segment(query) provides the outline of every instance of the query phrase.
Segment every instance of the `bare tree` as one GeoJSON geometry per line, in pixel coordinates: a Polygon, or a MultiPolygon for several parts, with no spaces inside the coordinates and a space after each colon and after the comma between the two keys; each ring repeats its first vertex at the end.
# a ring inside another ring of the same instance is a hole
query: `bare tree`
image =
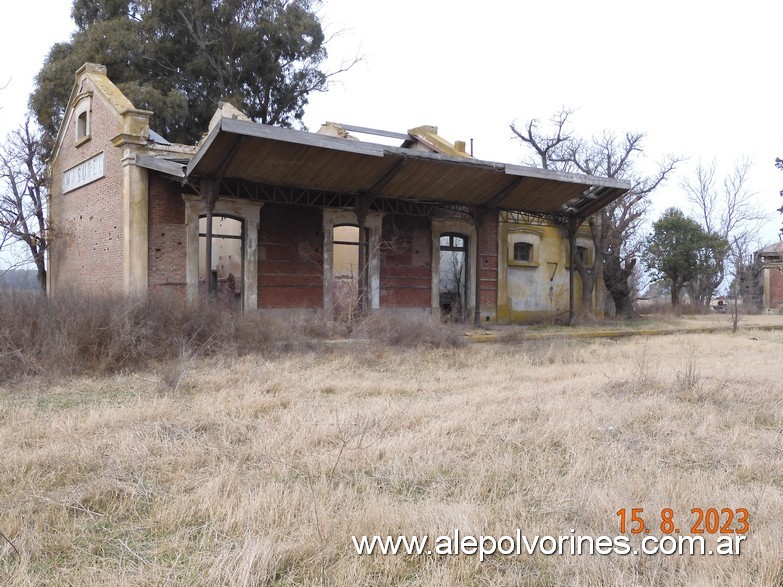
{"type": "Polygon", "coordinates": [[[709,307],[714,293],[729,273],[736,275],[754,247],[758,249],[757,235],[765,216],[754,202],[755,194],[748,185],[752,162],[746,158],[735,162],[733,169],[719,182],[717,178],[717,165],[715,160],[705,164],[699,161],[692,177],[683,179],[680,184],[704,229],[709,233],[717,234],[728,242],[729,248],[722,259],[718,259],[714,271],[701,274],[687,286],[689,295],[694,303],[709,307]]]}
{"type": "Polygon", "coordinates": [[[551,130],[544,132],[540,129],[538,119],[531,119],[521,128],[515,123],[510,123],[511,132],[536,154],[522,161],[530,166],[567,171],[570,164],[568,157],[568,147],[574,139],[567,127],[569,117],[573,114],[573,110],[563,108],[550,118],[551,130]]]}
{"type": "MultiPolygon", "coordinates": [[[[601,276],[614,304],[617,317],[632,318],[637,316],[632,301],[632,289],[629,279],[633,273],[644,241],[639,234],[640,226],[649,206],[649,195],[657,189],[673,171],[681,159],[672,155],[664,157],[653,174],[645,174],[638,171],[637,162],[644,154],[642,146],[645,135],[641,133],[627,133],[621,138],[612,133],[606,133],[587,142],[583,141],[573,143],[570,158],[578,171],[590,175],[630,180],[633,187],[627,194],[603,208],[596,216],[600,221],[589,222],[597,259],[599,250],[603,265],[593,272],[593,281],[601,276]]],[[[584,280],[578,261],[575,268],[584,280]]]]}
{"type": "Polygon", "coordinates": [[[540,131],[536,120],[532,120],[521,130],[512,124],[512,130],[536,155],[527,161],[545,168],[566,171],[575,171],[589,175],[625,179],[632,182],[633,187],[626,195],[610,204],[588,220],[595,251],[592,265],[588,265],[577,255],[574,265],[582,283],[581,310],[583,317],[592,314],[593,292],[596,281],[603,277],[606,288],[612,298],[618,316],[629,318],[637,316],[632,303],[632,287],[628,280],[633,274],[642,244],[638,230],[649,205],[649,195],[662,184],[682,159],[671,154],[659,163],[656,172],[648,175],[637,170],[637,162],[644,154],[642,145],[645,135],[641,133],[627,133],[621,137],[609,132],[586,140],[575,137],[566,126],[572,110],[563,109],[552,118],[553,131],[550,135],[540,131]]]}
{"type": "Polygon", "coordinates": [[[43,292],[46,287],[46,275],[45,256],[48,244],[47,227],[44,202],[46,191],[44,164],[41,158],[42,144],[40,133],[28,117],[18,129],[9,134],[4,144],[0,146],[0,249],[6,249],[14,244],[21,244],[25,250],[24,263],[35,263],[38,274],[38,284],[43,292]]]}

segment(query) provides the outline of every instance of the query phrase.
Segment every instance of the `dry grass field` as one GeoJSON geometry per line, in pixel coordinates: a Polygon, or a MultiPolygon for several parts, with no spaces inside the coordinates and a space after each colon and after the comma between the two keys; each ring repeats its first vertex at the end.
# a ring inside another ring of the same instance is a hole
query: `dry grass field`
{"type": "Polygon", "coordinates": [[[56,383],[30,377],[0,389],[0,581],[2,585],[780,585],[783,581],[783,332],[744,331],[739,333],[475,344],[451,349],[406,349],[356,342],[259,355],[197,358],[188,355],[167,366],[107,376],[73,376],[56,383]],[[520,530],[523,535],[618,535],[618,509],[642,508],[650,520],[666,506],[690,529],[692,508],[747,508],[751,525],[740,556],[586,555],[457,556],[356,555],[351,535],[445,534],[504,535],[520,530]]]}

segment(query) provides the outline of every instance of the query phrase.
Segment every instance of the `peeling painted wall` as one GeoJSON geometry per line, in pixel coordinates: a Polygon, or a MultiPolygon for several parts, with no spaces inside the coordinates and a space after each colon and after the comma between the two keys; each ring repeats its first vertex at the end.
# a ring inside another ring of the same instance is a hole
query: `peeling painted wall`
{"type": "MultiPolygon", "coordinates": [[[[568,240],[563,229],[556,226],[541,226],[507,222],[498,222],[498,256],[501,279],[498,286],[498,322],[503,323],[522,323],[553,319],[569,313],[569,265],[568,240]],[[517,260],[514,256],[514,246],[516,242],[532,244],[532,254],[530,260],[517,260]]],[[[593,245],[588,232],[584,229],[577,235],[577,245],[588,249],[588,259],[593,259],[593,245]]],[[[581,280],[575,271],[575,300],[578,309],[581,300],[581,280]]]]}

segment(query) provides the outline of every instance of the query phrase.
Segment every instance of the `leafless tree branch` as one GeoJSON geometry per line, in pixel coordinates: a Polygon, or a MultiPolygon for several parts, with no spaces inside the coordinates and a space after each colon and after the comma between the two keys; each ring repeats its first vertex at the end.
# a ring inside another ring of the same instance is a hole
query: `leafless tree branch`
{"type": "Polygon", "coordinates": [[[44,164],[41,158],[43,147],[40,134],[28,117],[19,128],[11,133],[0,147],[0,250],[5,249],[13,243],[23,244],[30,253],[30,257],[38,271],[39,286],[45,290],[46,277],[45,256],[48,245],[48,236],[45,206],[47,187],[45,180],[44,164]]]}

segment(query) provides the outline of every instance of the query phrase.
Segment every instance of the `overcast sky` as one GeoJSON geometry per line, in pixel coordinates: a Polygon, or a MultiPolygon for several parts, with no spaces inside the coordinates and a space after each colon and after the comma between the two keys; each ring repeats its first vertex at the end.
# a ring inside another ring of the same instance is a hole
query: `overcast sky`
{"type": "MultiPolygon", "coordinates": [[[[312,95],[304,121],[313,132],[326,120],[398,131],[424,124],[438,125],[440,134],[450,140],[474,140],[474,155],[483,159],[517,163],[525,155],[520,144],[512,140],[508,123],[535,118],[546,119],[563,106],[574,109],[574,129],[581,134],[634,131],[646,132],[646,152],[653,160],[671,152],[690,158],[680,169],[687,176],[698,161],[716,159],[724,172],[740,157],[753,158],[752,184],[760,205],[771,217],[762,240],[775,242],[782,217],[774,210],[782,205],[783,172],[774,169],[775,156],[783,157],[783,128],[779,28],[783,19],[783,3],[753,0],[742,2],[663,0],[651,2],[561,0],[557,2],[430,0],[397,0],[388,3],[363,0],[326,0],[319,10],[328,33],[342,32],[328,44],[330,69],[359,54],[364,58],[325,94],[312,95]]],[[[0,94],[0,132],[4,135],[23,118],[33,78],[52,43],[67,39],[74,26],[69,17],[71,0],[28,0],[4,3],[0,23],[0,82],[9,84],[0,94]]],[[[669,205],[686,206],[676,177],[654,196],[656,215],[669,205]]]]}

